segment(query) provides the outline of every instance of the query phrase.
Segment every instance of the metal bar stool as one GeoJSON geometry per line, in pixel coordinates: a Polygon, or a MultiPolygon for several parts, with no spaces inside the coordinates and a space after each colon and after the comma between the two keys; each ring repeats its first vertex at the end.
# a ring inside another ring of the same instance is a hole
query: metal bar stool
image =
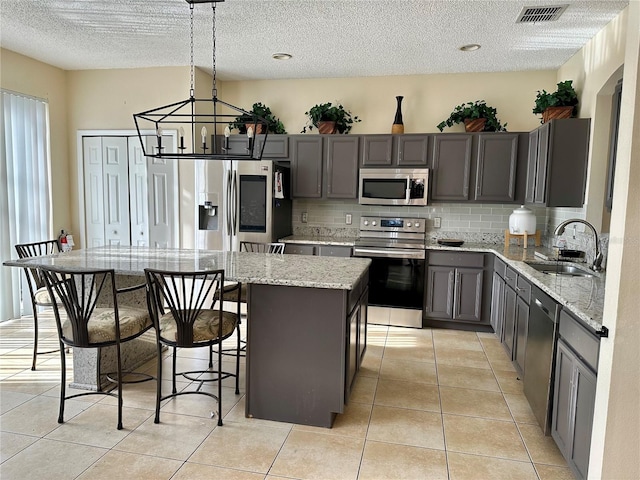
{"type": "Polygon", "coordinates": [[[137,338],[153,326],[147,310],[143,309],[118,305],[118,294],[144,288],[144,284],[120,289],[116,289],[114,269],[92,270],[87,269],[77,270],[42,265],[40,269],[47,289],[53,298],[59,298],[66,312],[66,318],[61,318],[59,304],[53,305],[61,351],[61,377],[60,406],[58,422],[63,424],[65,400],[81,396],[97,394],[109,395],[118,398],[118,413],[117,430],[122,429],[122,383],[136,383],[153,379],[153,377],[143,374],[134,374],[143,377],[139,380],[122,381],[123,373],[130,374],[122,371],[121,344],[137,338]],[[66,396],[66,362],[65,345],[73,347],[99,349],[115,345],[116,353],[116,372],[107,372],[107,379],[116,385],[106,392],[102,389],[66,396]],[[112,302],[113,307],[100,307],[98,302],[112,302]],[[112,393],[117,388],[117,394],[112,393]]]}
{"type": "MultiPolygon", "coordinates": [[[[265,243],[242,241],[240,244],[240,252],[246,252],[280,254],[284,253],[285,244],[280,242],[275,242],[265,243]]],[[[238,302],[238,304],[247,304],[247,285],[239,282],[225,285],[221,288],[224,292],[225,301],[230,302],[238,302]]],[[[241,340],[240,356],[246,357],[246,340],[241,340]]],[[[235,355],[235,349],[222,349],[222,355],[235,355]]],[[[219,300],[221,290],[217,290],[214,296],[214,303],[219,300]]],[[[241,319],[239,319],[237,330],[238,337],[241,335],[240,329],[241,319]]]]}
{"type": "MultiPolygon", "coordinates": [[[[218,425],[222,425],[222,379],[235,377],[235,393],[239,395],[239,356],[237,352],[235,373],[222,371],[222,353],[218,350],[217,369],[213,368],[211,350],[213,345],[220,345],[222,341],[233,335],[239,321],[239,303],[237,313],[223,311],[224,292],[220,293],[220,304],[218,309],[210,308],[212,295],[224,282],[224,270],[212,270],[192,272],[182,272],[145,269],[145,273],[148,291],[148,306],[156,331],[158,355],[157,385],[155,423],[160,422],[160,404],[163,400],[187,394],[197,394],[206,395],[215,399],[218,405],[218,425]],[[176,352],[178,347],[183,348],[207,347],[209,351],[209,370],[176,372],[176,352]],[[172,347],[172,393],[162,396],[162,358],[161,354],[163,346],[172,347]],[[177,391],[176,379],[179,375],[198,384],[196,391],[177,391]],[[205,382],[217,382],[218,391],[217,395],[200,390],[205,382]]],[[[237,342],[239,352],[240,342],[239,336],[237,342]]]]}
{"type": "MultiPolygon", "coordinates": [[[[36,370],[36,363],[37,355],[56,353],[58,349],[42,351],[38,351],[38,307],[53,307],[53,302],[48,292],[41,274],[37,267],[24,267],[24,271],[28,286],[32,305],[34,325],[34,339],[32,363],[31,370],[36,370]]],[[[48,240],[44,241],[24,244],[16,244],[15,247],[20,259],[56,254],[60,252],[60,246],[57,240],[48,240]]]]}

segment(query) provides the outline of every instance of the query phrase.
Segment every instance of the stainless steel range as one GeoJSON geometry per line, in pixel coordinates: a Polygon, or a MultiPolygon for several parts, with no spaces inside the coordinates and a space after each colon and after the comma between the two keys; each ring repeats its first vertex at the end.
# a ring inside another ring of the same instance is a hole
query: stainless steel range
{"type": "Polygon", "coordinates": [[[371,258],[368,319],[368,323],[422,328],[422,313],[424,297],[425,265],[425,220],[416,218],[381,217],[362,216],[360,220],[360,235],[355,245],[354,256],[371,258]]]}

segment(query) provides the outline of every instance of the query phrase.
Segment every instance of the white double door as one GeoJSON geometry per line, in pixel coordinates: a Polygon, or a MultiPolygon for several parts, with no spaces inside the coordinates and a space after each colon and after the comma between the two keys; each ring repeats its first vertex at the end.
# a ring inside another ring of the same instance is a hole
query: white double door
{"type": "MultiPolygon", "coordinates": [[[[144,156],[138,136],[82,136],[83,150],[85,217],[85,235],[87,247],[107,245],[130,245],[164,247],[176,247],[178,240],[175,233],[178,217],[174,207],[177,203],[177,170],[174,164],[175,160],[165,160],[144,156]]],[[[165,149],[173,148],[172,137],[163,137],[165,149]]],[[[146,138],[151,149],[156,141],[155,135],[146,138]]]]}

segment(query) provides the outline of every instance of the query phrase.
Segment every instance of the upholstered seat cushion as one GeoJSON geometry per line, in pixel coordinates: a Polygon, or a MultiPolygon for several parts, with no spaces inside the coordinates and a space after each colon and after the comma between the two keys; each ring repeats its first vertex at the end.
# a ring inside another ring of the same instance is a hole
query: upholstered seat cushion
{"type": "MultiPolygon", "coordinates": [[[[111,308],[96,308],[93,313],[88,323],[89,343],[101,343],[115,341],[115,311],[111,308]]],[[[143,309],[128,307],[119,307],[119,314],[120,335],[121,341],[137,335],[149,328],[152,324],[150,317],[147,310],[143,309]]],[[[65,319],[62,326],[64,337],[72,340],[73,336],[71,324],[69,320],[65,319]]]]}
{"type": "MultiPolygon", "coordinates": [[[[42,306],[52,306],[53,304],[50,297],[49,293],[46,287],[42,287],[36,291],[34,296],[36,304],[42,306]]],[[[57,303],[61,303],[56,294],[55,296],[57,303]]]]}
{"type": "MultiPolygon", "coordinates": [[[[194,343],[198,343],[213,340],[218,338],[219,322],[219,310],[202,310],[196,319],[193,326],[193,339],[194,343]]],[[[161,337],[171,342],[177,341],[177,327],[175,319],[171,313],[167,313],[161,317],[159,321],[161,337]]],[[[225,337],[231,334],[236,327],[237,317],[234,313],[223,311],[222,336],[225,337]]]]}
{"type": "MultiPolygon", "coordinates": [[[[223,288],[224,302],[238,302],[238,284],[233,284],[225,284],[223,288]]],[[[240,294],[240,303],[247,303],[247,285],[242,283],[240,294]]],[[[215,298],[217,301],[219,298],[219,291],[216,291],[215,298]]]]}

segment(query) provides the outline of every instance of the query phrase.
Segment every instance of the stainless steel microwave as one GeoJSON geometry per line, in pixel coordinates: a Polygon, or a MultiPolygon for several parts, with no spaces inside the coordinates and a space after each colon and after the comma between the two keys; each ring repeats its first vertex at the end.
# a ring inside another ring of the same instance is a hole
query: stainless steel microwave
{"type": "Polygon", "coordinates": [[[427,205],[428,191],[428,169],[385,169],[361,168],[359,178],[359,204],[378,205],[417,206],[427,205]]]}

